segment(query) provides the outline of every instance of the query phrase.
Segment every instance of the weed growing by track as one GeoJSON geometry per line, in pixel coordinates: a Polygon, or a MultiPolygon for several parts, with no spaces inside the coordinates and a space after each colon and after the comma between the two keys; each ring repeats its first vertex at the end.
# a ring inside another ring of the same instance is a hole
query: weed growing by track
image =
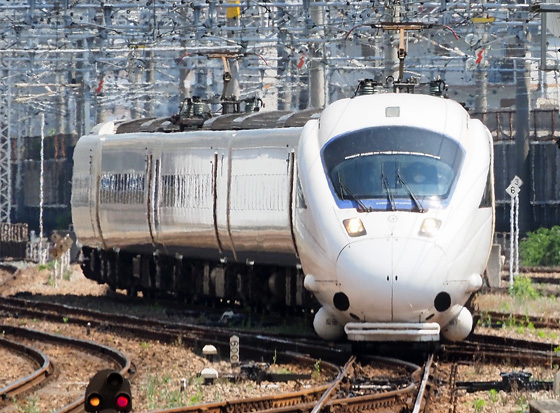
{"type": "MultiPolygon", "coordinates": [[[[505,294],[482,293],[477,295],[476,300],[476,305],[479,311],[483,313],[486,311],[498,311],[498,312],[536,317],[541,317],[545,319],[560,319],[560,307],[559,303],[560,299],[554,294],[547,294],[542,292],[531,280],[530,276],[515,276],[513,287],[510,294],[504,295],[505,294]]],[[[524,323],[523,326],[530,327],[528,323],[524,323]]],[[[514,326],[511,324],[506,327],[514,326]]]]}
{"type": "Polygon", "coordinates": [[[19,402],[17,406],[18,410],[19,413],[42,413],[37,405],[37,398],[32,396],[27,396],[23,401],[19,402]]]}
{"type": "Polygon", "coordinates": [[[146,388],[146,397],[148,406],[150,409],[173,408],[186,405],[188,401],[188,397],[186,393],[181,391],[178,387],[174,390],[169,389],[172,385],[172,379],[170,375],[166,375],[159,377],[148,373],[146,388]]]}
{"type": "Polygon", "coordinates": [[[525,299],[531,299],[533,300],[539,298],[540,296],[539,292],[533,287],[530,277],[520,276],[515,277],[512,289],[513,296],[518,298],[525,299]]]}

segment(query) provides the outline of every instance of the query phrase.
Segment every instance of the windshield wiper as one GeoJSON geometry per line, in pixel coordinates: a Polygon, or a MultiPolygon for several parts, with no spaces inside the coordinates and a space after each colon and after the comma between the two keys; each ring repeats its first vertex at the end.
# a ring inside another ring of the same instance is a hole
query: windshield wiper
{"type": "Polygon", "coordinates": [[[345,192],[348,196],[349,194],[349,199],[354,201],[358,204],[359,208],[357,208],[357,212],[369,212],[373,211],[373,209],[366,206],[359,198],[354,195],[342,181],[340,177],[339,178],[339,184],[341,191],[341,195],[342,199],[346,199],[344,194],[345,192]]]}
{"type": "Polygon", "coordinates": [[[397,174],[397,180],[405,187],[414,203],[418,211],[418,212],[422,213],[426,211],[424,208],[417,197],[408,185],[406,181],[402,178],[400,174],[397,174]]]}
{"type": "Polygon", "coordinates": [[[381,174],[382,183],[387,193],[387,195],[391,208],[392,212],[396,210],[394,198],[392,193],[390,189],[388,181],[383,172],[381,174]]]}

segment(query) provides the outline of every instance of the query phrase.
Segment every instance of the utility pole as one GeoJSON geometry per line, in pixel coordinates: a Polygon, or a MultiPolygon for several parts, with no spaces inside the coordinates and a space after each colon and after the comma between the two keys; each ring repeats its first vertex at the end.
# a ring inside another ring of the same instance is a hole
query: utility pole
{"type": "MultiPolygon", "coordinates": [[[[309,75],[310,73],[309,92],[310,100],[308,105],[312,108],[323,108],[326,102],[325,95],[326,86],[325,83],[325,68],[324,63],[322,60],[323,54],[322,49],[323,45],[318,42],[315,44],[310,44],[310,50],[312,58],[310,62],[309,75]]],[[[319,28],[324,25],[324,9],[321,7],[313,4],[316,0],[310,4],[310,11],[312,26],[319,28]]],[[[324,36],[324,32],[321,30],[314,35],[318,38],[324,36]]]]}
{"type": "MultiPolygon", "coordinates": [[[[289,44],[288,39],[288,26],[287,28],[288,17],[285,13],[283,7],[278,7],[278,10],[276,14],[276,19],[278,27],[278,35],[277,48],[276,46],[278,60],[276,73],[279,79],[286,78],[290,71],[290,66],[291,64],[286,45],[289,44]]],[[[292,90],[288,87],[283,88],[279,88],[278,92],[277,105],[278,110],[285,110],[290,109],[292,97],[292,90]]]]}
{"type": "Polygon", "coordinates": [[[0,83],[0,177],[0,223],[10,223],[11,205],[11,150],[10,137],[11,130],[10,126],[11,120],[11,103],[12,87],[11,72],[9,66],[1,71],[4,82],[0,83]]]}
{"type": "MultiPolygon", "coordinates": [[[[475,71],[476,87],[475,110],[480,113],[486,112],[488,105],[487,96],[488,73],[487,68],[488,62],[485,55],[488,41],[488,32],[485,27],[486,23],[482,24],[475,24],[477,36],[480,38],[478,51],[477,55],[480,56],[480,60],[475,71]]],[[[481,17],[486,18],[488,17],[488,13],[484,12],[481,17]]],[[[486,0],[481,1],[483,8],[486,4],[486,0]]]]}
{"type": "MultiPolygon", "coordinates": [[[[530,62],[527,58],[527,38],[524,37],[528,32],[524,24],[523,31],[519,33],[512,46],[512,53],[514,57],[516,80],[516,99],[515,144],[517,156],[516,169],[516,174],[524,182],[529,183],[531,175],[529,154],[530,146],[529,125],[530,119],[529,96],[530,62]]],[[[519,232],[522,236],[528,231],[532,230],[534,225],[533,215],[530,200],[531,195],[530,184],[526,190],[521,192],[519,198],[519,232]]],[[[517,0],[522,3],[524,0],[517,0]]]]}
{"type": "MultiPolygon", "coordinates": [[[[399,76],[399,69],[398,48],[394,47],[394,38],[392,29],[383,32],[384,45],[383,49],[384,53],[384,57],[385,77],[391,76],[397,80],[399,76]]],[[[391,22],[396,23],[400,22],[400,7],[399,2],[395,2],[393,11],[389,7],[390,16],[388,21],[391,22]]]]}

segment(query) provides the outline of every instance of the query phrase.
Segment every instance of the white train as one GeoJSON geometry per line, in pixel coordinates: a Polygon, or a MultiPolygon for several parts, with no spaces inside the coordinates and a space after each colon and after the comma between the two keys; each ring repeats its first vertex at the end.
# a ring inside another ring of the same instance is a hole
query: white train
{"type": "Polygon", "coordinates": [[[211,118],[196,130],[172,133],[158,132],[145,121],[142,132],[121,133],[128,125],[99,124],[91,135],[82,137],[75,148],[72,203],[73,223],[84,253],[83,272],[90,278],[133,293],[164,293],[196,299],[204,297],[269,306],[272,302],[295,308],[320,307],[313,324],[318,335],[329,341],[344,337],[357,341],[436,341],[442,336],[454,341],[464,339],[472,330],[472,316],[464,305],[481,284],[493,237],[493,148],[490,133],[478,120],[473,120],[459,103],[439,97],[400,93],[388,93],[357,96],[335,102],[318,114],[256,113],[211,118]]]}

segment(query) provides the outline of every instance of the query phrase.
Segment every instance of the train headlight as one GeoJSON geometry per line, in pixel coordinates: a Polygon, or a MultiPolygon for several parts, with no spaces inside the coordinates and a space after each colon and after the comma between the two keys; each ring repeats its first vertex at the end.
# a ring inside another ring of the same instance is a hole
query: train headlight
{"type": "Polygon", "coordinates": [[[356,237],[364,235],[368,234],[367,233],[360,218],[353,218],[347,219],[343,221],[344,226],[347,232],[350,237],[356,237]]]}
{"type": "Polygon", "coordinates": [[[419,234],[419,235],[427,237],[434,237],[437,233],[438,232],[441,225],[441,221],[437,219],[433,218],[426,218],[423,222],[420,229],[419,234]]]}

